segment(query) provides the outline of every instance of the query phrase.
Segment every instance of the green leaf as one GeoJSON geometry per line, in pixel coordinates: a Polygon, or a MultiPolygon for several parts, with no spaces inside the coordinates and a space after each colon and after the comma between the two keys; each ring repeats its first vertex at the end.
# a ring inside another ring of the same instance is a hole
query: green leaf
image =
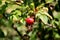
{"type": "Polygon", "coordinates": [[[49,9],[44,7],[42,8],[44,9],[39,10],[38,13],[48,16],[50,19],[53,19],[52,16],[50,16],[47,10],[49,9]]]}
{"type": "Polygon", "coordinates": [[[4,36],[7,36],[7,28],[1,27],[3,28],[1,28],[3,33],[4,33],[4,36]]]}
{"type": "Polygon", "coordinates": [[[60,38],[60,36],[57,32],[55,35],[55,38],[60,38]]]}
{"type": "Polygon", "coordinates": [[[39,20],[40,18],[44,24],[47,24],[48,22],[48,18],[45,14],[37,13],[36,16],[39,20]]]}
{"type": "Polygon", "coordinates": [[[31,2],[30,7],[33,11],[35,7],[33,2],[32,4],[31,2]]]}
{"type": "Polygon", "coordinates": [[[36,31],[31,35],[30,40],[36,40],[36,31]]]}
{"type": "Polygon", "coordinates": [[[48,17],[45,15],[40,15],[40,18],[44,24],[47,24],[48,22],[48,17]]]}
{"type": "Polygon", "coordinates": [[[19,8],[19,6],[17,5],[8,4],[8,7],[6,9],[6,13],[10,13],[17,8],[19,8]]]}
{"type": "Polygon", "coordinates": [[[54,18],[56,18],[60,20],[60,12],[58,12],[54,11],[53,14],[54,18]]]}
{"type": "Polygon", "coordinates": [[[53,22],[56,23],[59,27],[59,22],[57,21],[53,22]]]}
{"type": "Polygon", "coordinates": [[[20,10],[16,10],[11,14],[15,14],[17,16],[21,16],[21,11],[20,10]]]}
{"type": "Polygon", "coordinates": [[[20,37],[13,37],[13,40],[21,40],[20,37]]]}
{"type": "Polygon", "coordinates": [[[0,28],[0,38],[5,36],[4,35],[4,34],[2,30],[0,28]]]}
{"type": "Polygon", "coordinates": [[[47,4],[48,3],[51,3],[55,0],[45,0],[47,4]]]}
{"type": "Polygon", "coordinates": [[[2,4],[2,0],[0,0],[0,4],[2,4]]]}

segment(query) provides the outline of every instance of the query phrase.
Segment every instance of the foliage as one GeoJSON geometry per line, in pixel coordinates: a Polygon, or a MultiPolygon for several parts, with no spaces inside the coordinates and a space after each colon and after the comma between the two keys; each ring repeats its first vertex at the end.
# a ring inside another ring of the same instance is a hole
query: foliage
{"type": "MultiPolygon", "coordinates": [[[[59,33],[60,29],[60,0],[0,0],[0,36],[1,34],[0,38],[5,38],[4,40],[6,39],[7,40],[9,39],[14,40],[23,40],[21,39],[26,40],[60,40],[60,31],[59,33]],[[32,17],[35,21],[34,20],[34,24],[30,25],[29,26],[26,22],[26,18],[31,17],[31,15],[34,15],[32,17]]],[[[4,39],[0,39],[2,40],[4,39]]]]}

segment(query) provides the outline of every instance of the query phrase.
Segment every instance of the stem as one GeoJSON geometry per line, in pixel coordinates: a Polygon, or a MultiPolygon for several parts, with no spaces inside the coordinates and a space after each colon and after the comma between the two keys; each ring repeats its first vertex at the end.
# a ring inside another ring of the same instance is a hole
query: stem
{"type": "Polygon", "coordinates": [[[55,28],[57,27],[51,24],[44,24],[46,25],[53,28],[55,28]]]}

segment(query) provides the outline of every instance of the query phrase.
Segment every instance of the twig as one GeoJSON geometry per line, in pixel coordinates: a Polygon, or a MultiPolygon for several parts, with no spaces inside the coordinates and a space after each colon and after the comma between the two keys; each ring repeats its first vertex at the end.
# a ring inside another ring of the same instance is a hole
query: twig
{"type": "Polygon", "coordinates": [[[51,24],[44,24],[46,25],[53,28],[55,28],[57,27],[51,24]]]}

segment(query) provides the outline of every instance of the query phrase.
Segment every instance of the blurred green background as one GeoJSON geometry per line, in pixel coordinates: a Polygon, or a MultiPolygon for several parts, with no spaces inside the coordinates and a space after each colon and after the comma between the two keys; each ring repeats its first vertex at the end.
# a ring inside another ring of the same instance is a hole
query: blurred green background
{"type": "Polygon", "coordinates": [[[0,0],[0,40],[60,40],[60,0],[0,0]],[[32,24],[32,28],[31,26],[30,29],[32,29],[32,31],[27,31],[29,30],[29,25],[28,27],[26,27],[26,23],[25,19],[31,16],[32,15],[34,14],[35,15],[34,18],[35,21],[33,25],[32,24]]]}

